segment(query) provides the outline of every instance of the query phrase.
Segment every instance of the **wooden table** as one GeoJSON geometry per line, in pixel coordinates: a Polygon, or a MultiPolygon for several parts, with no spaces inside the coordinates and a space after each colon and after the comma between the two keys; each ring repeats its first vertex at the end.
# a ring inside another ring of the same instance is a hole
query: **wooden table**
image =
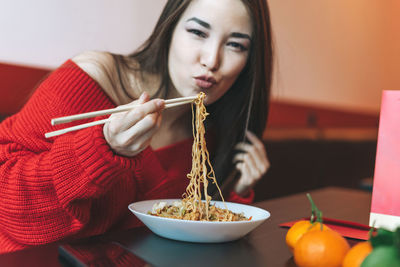
{"type": "MultiPolygon", "coordinates": [[[[137,256],[147,263],[141,266],[249,266],[295,266],[291,254],[285,244],[285,237],[287,229],[279,227],[280,223],[294,220],[308,216],[310,212],[310,205],[304,193],[289,196],[256,203],[255,205],[271,212],[271,217],[250,234],[238,241],[219,244],[198,244],[174,241],[159,237],[150,232],[146,227],[138,228],[123,232],[104,235],[81,241],[95,248],[101,242],[108,242],[126,249],[133,258],[137,256]]],[[[326,217],[368,224],[371,196],[370,192],[332,187],[328,187],[310,192],[316,204],[326,217]]],[[[0,255],[0,266],[64,266],[60,263],[58,250],[60,244],[50,244],[45,246],[29,249],[7,254],[0,255]]]]}

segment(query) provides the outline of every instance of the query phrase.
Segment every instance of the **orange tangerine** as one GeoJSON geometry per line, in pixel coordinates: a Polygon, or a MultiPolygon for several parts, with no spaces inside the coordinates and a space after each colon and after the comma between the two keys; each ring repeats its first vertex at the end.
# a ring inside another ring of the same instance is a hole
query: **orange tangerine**
{"type": "Polygon", "coordinates": [[[372,250],[372,247],[369,241],[362,241],[364,242],[360,242],[352,247],[346,255],[343,261],[342,267],[359,267],[367,256],[368,255],[369,255],[372,250]]]}
{"type": "Polygon", "coordinates": [[[319,266],[330,267],[340,267],[346,254],[350,248],[347,240],[338,233],[330,229],[326,229],[322,230],[307,231],[297,242],[294,247],[294,260],[298,267],[315,267],[319,266]]]}
{"type": "MultiPolygon", "coordinates": [[[[297,222],[292,226],[291,226],[286,235],[286,243],[292,253],[294,248],[294,247],[297,242],[305,233],[309,231],[313,231],[321,228],[321,224],[317,222],[316,223],[312,223],[308,220],[301,220],[297,222]]],[[[323,223],[323,228],[330,228],[325,225],[323,223]]]]}

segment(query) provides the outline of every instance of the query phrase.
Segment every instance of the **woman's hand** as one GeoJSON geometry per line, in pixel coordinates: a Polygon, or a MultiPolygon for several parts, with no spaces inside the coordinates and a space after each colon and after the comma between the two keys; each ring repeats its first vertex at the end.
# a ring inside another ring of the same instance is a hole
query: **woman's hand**
{"type": "Polygon", "coordinates": [[[246,143],[244,142],[237,144],[235,148],[240,151],[239,153],[234,156],[235,167],[241,172],[241,176],[235,186],[234,189],[237,194],[242,195],[246,194],[248,190],[252,188],[257,181],[261,179],[268,170],[270,166],[270,163],[267,157],[264,144],[256,135],[249,131],[246,131],[246,136],[251,143],[246,143]]]}
{"type": "Polygon", "coordinates": [[[113,114],[110,116],[111,120],[103,126],[103,132],[106,140],[109,145],[117,154],[130,157],[138,154],[146,148],[150,143],[153,136],[160,126],[161,120],[161,112],[165,105],[164,100],[158,99],[149,100],[149,96],[147,93],[143,93],[139,99],[127,105],[137,104],[141,105],[127,112],[113,114]]]}

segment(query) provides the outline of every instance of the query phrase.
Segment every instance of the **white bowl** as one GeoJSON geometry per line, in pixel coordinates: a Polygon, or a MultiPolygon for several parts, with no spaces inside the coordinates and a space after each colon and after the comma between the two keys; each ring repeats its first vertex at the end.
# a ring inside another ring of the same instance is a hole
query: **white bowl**
{"type": "MultiPolygon", "coordinates": [[[[226,222],[194,221],[174,219],[149,215],[148,212],[152,210],[153,204],[166,201],[169,206],[175,201],[180,201],[180,199],[159,199],[157,200],[149,200],[132,203],[127,207],[154,233],[163,237],[180,241],[207,243],[215,243],[232,241],[241,238],[250,232],[266,220],[271,215],[268,211],[255,207],[237,203],[225,202],[229,210],[236,213],[243,213],[247,217],[253,217],[248,221],[226,222]]],[[[212,201],[211,203],[221,208],[225,207],[222,201],[212,201]]]]}

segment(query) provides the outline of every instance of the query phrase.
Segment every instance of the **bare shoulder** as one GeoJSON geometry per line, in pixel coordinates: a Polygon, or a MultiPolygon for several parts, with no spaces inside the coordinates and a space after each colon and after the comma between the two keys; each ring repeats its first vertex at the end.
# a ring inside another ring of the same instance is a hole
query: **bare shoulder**
{"type": "Polygon", "coordinates": [[[114,64],[113,56],[110,53],[97,51],[88,51],[80,54],[70,59],[75,63],[82,69],[89,74],[92,78],[96,79],[97,76],[108,69],[112,68],[114,64]]]}
{"type": "Polygon", "coordinates": [[[70,59],[75,63],[85,72],[100,85],[105,92],[116,101],[114,98],[116,88],[115,87],[118,82],[118,78],[115,72],[115,61],[112,54],[106,52],[94,51],[88,51],[80,54],[70,59]]]}
{"type": "Polygon", "coordinates": [[[98,60],[102,60],[106,61],[108,60],[112,60],[112,56],[110,53],[101,51],[86,51],[84,52],[79,54],[73,57],[72,60],[77,63],[84,63],[88,61],[98,60]]]}
{"type": "Polygon", "coordinates": [[[130,59],[126,56],[118,55],[115,57],[110,52],[88,51],[75,56],[71,60],[75,63],[101,86],[105,93],[118,105],[128,103],[132,101],[132,99],[137,98],[140,94],[140,89],[139,82],[133,72],[126,68],[126,64],[134,66],[134,60],[130,59]],[[120,63],[122,59],[124,63],[120,63]]]}

